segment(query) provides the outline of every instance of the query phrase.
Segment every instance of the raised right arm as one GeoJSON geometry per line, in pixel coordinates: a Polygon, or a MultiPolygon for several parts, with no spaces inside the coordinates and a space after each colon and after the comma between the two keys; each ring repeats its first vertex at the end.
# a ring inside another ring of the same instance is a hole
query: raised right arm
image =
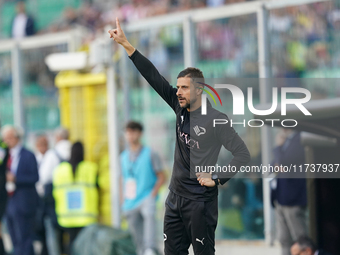
{"type": "Polygon", "coordinates": [[[113,40],[122,45],[140,73],[155,90],[169,105],[174,110],[179,106],[176,94],[177,89],[172,87],[166,79],[161,75],[153,64],[137,50],[129,43],[123,31],[120,26],[118,18],[117,17],[116,22],[117,29],[109,30],[110,38],[113,38],[113,40]]]}

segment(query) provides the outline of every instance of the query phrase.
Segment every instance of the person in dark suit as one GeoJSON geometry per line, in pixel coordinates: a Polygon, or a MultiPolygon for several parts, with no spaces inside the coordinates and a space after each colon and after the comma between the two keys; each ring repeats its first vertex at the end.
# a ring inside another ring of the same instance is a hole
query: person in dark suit
{"type": "Polygon", "coordinates": [[[14,38],[22,38],[28,36],[34,35],[36,32],[35,27],[35,23],[33,17],[27,14],[25,8],[25,3],[21,1],[17,3],[16,9],[17,13],[15,17],[13,18],[11,30],[11,37],[14,38]]]}
{"type": "Polygon", "coordinates": [[[0,255],[4,255],[5,253],[2,237],[1,228],[1,221],[3,216],[5,212],[7,199],[6,182],[6,167],[9,156],[9,151],[7,146],[0,138],[0,255]]]}
{"type": "MultiPolygon", "coordinates": [[[[302,176],[298,174],[291,175],[284,173],[279,173],[272,186],[271,198],[272,204],[275,208],[277,227],[277,235],[282,247],[282,255],[290,255],[290,248],[296,239],[307,234],[306,208],[307,204],[306,179],[302,176]]],[[[300,133],[289,129],[285,129],[283,134],[284,138],[279,146],[274,149],[274,165],[279,166],[304,165],[305,161],[304,149],[300,141],[300,133]]]]}
{"type": "Polygon", "coordinates": [[[8,228],[12,241],[14,249],[14,255],[34,255],[33,246],[35,215],[38,204],[38,196],[35,185],[39,178],[36,159],[34,154],[23,147],[21,141],[23,134],[20,129],[12,126],[4,126],[2,130],[2,134],[4,141],[8,146],[10,155],[8,160],[6,178],[7,179],[6,188],[8,195],[8,201],[6,211],[6,216],[8,228]]]}
{"type": "Polygon", "coordinates": [[[316,246],[312,240],[312,239],[306,236],[302,236],[298,238],[292,246],[290,250],[291,251],[291,255],[332,255],[320,249],[317,249],[316,246]]]}

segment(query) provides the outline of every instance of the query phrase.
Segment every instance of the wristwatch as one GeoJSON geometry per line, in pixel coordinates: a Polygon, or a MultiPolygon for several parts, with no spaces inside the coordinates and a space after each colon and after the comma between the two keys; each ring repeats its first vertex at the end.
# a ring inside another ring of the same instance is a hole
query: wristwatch
{"type": "Polygon", "coordinates": [[[212,179],[215,183],[216,186],[220,185],[219,178],[218,180],[218,175],[216,174],[212,174],[212,179]]]}

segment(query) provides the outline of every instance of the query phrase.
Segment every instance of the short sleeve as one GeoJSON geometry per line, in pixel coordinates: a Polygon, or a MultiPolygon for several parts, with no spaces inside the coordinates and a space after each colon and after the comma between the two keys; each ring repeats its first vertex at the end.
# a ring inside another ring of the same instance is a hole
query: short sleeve
{"type": "Polygon", "coordinates": [[[163,169],[162,163],[160,158],[158,154],[156,152],[152,151],[151,152],[151,159],[153,168],[156,173],[162,171],[163,169]]]}

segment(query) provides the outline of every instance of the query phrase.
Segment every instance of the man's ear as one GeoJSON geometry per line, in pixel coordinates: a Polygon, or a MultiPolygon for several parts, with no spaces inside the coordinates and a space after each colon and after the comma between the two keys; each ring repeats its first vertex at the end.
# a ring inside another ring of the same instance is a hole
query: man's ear
{"type": "Polygon", "coordinates": [[[204,86],[200,84],[198,84],[196,88],[198,90],[197,95],[202,95],[204,86]]]}

